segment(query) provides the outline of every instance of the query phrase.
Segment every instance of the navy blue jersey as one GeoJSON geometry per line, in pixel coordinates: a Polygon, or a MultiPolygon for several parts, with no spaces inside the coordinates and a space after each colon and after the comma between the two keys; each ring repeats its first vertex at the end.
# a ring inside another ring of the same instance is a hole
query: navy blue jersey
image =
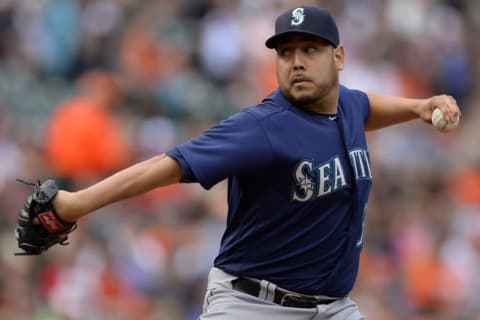
{"type": "Polygon", "coordinates": [[[358,271],[359,256],[362,245],[363,224],[372,177],[364,130],[364,125],[369,113],[369,102],[365,93],[341,86],[338,113],[334,115],[311,113],[293,106],[278,89],[256,106],[247,108],[223,121],[192,140],[178,146],[166,154],[178,160],[184,172],[184,182],[198,181],[206,189],[228,177],[228,212],[226,229],[222,237],[220,250],[214,265],[231,274],[268,280],[286,289],[306,294],[318,294],[341,297],[347,295],[351,290],[358,271]]]}

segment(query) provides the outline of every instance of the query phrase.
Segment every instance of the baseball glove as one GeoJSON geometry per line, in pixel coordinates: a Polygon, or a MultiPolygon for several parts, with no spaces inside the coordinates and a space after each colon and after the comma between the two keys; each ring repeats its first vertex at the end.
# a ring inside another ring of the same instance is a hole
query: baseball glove
{"type": "Polygon", "coordinates": [[[24,251],[14,255],[38,255],[47,250],[52,246],[56,244],[67,245],[68,234],[76,229],[77,224],[63,221],[60,218],[56,213],[52,203],[58,191],[58,187],[54,180],[48,180],[42,183],[40,181],[36,184],[17,179],[20,182],[33,186],[33,192],[28,197],[22,209],[20,210],[15,233],[19,248],[24,251]]]}

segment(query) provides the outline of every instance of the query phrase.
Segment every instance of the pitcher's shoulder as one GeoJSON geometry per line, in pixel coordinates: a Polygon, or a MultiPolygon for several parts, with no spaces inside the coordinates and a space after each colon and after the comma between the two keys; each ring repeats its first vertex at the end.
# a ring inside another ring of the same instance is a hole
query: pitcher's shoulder
{"type": "Polygon", "coordinates": [[[276,90],[262,100],[259,104],[243,109],[243,111],[247,112],[258,119],[262,119],[268,117],[280,114],[284,112],[289,109],[290,104],[286,98],[282,95],[280,89],[276,89],[276,90]]]}
{"type": "Polygon", "coordinates": [[[366,93],[364,91],[357,89],[353,89],[348,87],[344,85],[340,85],[340,98],[357,97],[359,96],[366,97],[366,93]]]}

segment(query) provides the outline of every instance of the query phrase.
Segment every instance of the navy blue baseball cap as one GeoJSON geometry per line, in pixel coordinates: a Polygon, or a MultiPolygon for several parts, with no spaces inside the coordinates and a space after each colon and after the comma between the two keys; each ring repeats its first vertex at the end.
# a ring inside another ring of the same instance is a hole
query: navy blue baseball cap
{"type": "Polygon", "coordinates": [[[283,13],[276,19],[275,26],[275,34],[265,41],[265,46],[271,49],[276,48],[279,40],[284,36],[293,33],[303,33],[313,35],[323,39],[331,43],[336,48],[339,44],[339,34],[337,26],[331,14],[325,9],[313,6],[301,6],[289,10],[283,13]]]}

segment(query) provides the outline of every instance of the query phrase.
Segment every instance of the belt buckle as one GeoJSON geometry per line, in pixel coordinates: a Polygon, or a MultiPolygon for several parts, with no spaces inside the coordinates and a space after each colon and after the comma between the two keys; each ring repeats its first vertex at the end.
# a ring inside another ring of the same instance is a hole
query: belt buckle
{"type": "Polygon", "coordinates": [[[280,304],[283,306],[291,307],[310,308],[315,308],[317,304],[315,301],[309,300],[302,296],[298,294],[292,293],[286,293],[281,299],[280,304]]]}

